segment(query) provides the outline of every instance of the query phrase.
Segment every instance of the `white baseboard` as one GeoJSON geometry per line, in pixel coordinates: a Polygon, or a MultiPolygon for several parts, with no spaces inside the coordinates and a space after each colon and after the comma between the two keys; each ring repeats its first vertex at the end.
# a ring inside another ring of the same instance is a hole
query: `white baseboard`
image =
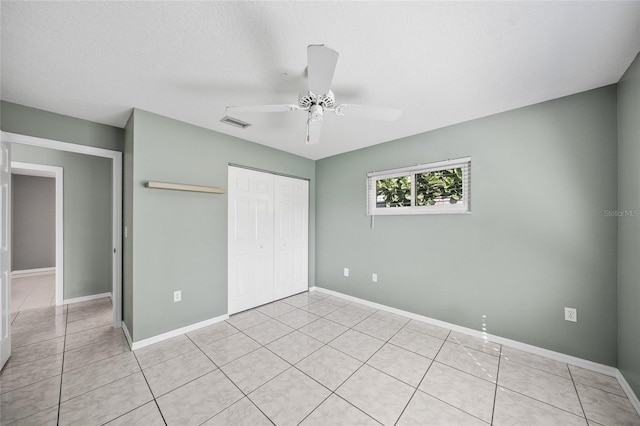
{"type": "Polygon", "coordinates": [[[618,369],[616,377],[622,388],[627,395],[629,400],[636,411],[640,414],[640,401],[633,391],[631,387],[626,380],[621,372],[618,369]]]}
{"type": "Polygon", "coordinates": [[[17,276],[21,277],[41,275],[50,273],[56,271],[56,267],[49,267],[45,268],[41,268],[22,270],[12,271],[11,273],[12,277],[17,276]]]}
{"type": "Polygon", "coordinates": [[[309,291],[317,291],[338,297],[409,318],[448,329],[468,335],[485,339],[489,341],[562,362],[593,371],[617,378],[632,404],[636,410],[640,415],[640,404],[637,397],[620,372],[617,368],[561,353],[520,342],[450,323],[387,306],[320,287],[316,286],[309,288],[309,291]],[[625,381],[620,381],[621,377],[625,381]]]}
{"type": "Polygon", "coordinates": [[[220,316],[196,323],[158,335],[149,338],[134,342],[132,342],[131,337],[128,332],[124,323],[123,324],[125,330],[125,335],[130,342],[131,350],[136,350],[152,344],[160,342],[198,329],[204,327],[223,321],[229,318],[228,314],[220,316]]]}
{"type": "Polygon", "coordinates": [[[112,296],[110,292],[106,293],[104,293],[92,295],[73,298],[63,300],[63,304],[72,304],[77,303],[84,302],[96,299],[108,297],[112,300],[112,296]]]}
{"type": "Polygon", "coordinates": [[[123,320],[121,323],[121,324],[124,334],[129,346],[130,350],[132,350],[132,345],[133,345],[130,333],[126,324],[123,320]]]}

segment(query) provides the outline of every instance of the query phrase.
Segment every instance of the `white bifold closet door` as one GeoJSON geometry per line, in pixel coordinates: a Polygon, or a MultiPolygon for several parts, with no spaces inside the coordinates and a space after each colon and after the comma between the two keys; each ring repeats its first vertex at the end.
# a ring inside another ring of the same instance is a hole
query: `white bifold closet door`
{"type": "Polygon", "coordinates": [[[238,312],[307,290],[308,286],[308,181],[240,168],[229,166],[228,206],[228,290],[229,314],[238,312]]]}

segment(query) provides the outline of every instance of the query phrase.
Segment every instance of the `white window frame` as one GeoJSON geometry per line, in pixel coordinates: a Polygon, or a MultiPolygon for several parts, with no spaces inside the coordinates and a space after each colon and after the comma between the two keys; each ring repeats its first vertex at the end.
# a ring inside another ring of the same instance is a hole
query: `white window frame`
{"type": "Polygon", "coordinates": [[[442,161],[376,172],[367,173],[367,215],[401,215],[424,214],[467,214],[471,212],[470,174],[471,170],[471,157],[460,158],[442,161]],[[420,206],[415,205],[416,196],[415,191],[416,182],[414,176],[417,174],[442,170],[452,169],[455,168],[462,168],[463,172],[463,198],[459,203],[446,205],[420,206]],[[377,207],[376,192],[376,180],[398,177],[411,176],[411,205],[404,207],[377,207]]]}

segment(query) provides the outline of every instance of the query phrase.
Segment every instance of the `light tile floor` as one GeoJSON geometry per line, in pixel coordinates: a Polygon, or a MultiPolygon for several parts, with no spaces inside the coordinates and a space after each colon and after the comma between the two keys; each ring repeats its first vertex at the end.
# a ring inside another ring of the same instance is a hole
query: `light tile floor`
{"type": "Polygon", "coordinates": [[[15,312],[46,307],[55,305],[55,272],[28,276],[19,276],[12,277],[11,284],[11,311],[15,312]]]}
{"type": "Polygon", "coordinates": [[[1,425],[94,424],[125,425],[381,425],[640,425],[640,418],[614,378],[364,306],[317,292],[302,294],[232,316],[229,320],[131,352],[121,331],[109,326],[111,307],[108,299],[17,313],[12,319],[13,355],[0,377],[0,421],[1,425]]]}

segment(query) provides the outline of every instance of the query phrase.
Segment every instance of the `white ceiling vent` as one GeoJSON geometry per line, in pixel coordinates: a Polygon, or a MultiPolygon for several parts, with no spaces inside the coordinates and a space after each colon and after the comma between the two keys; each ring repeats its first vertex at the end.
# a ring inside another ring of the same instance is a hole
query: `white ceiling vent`
{"type": "Polygon", "coordinates": [[[251,124],[240,120],[229,116],[224,116],[220,121],[222,122],[236,127],[243,128],[243,129],[250,126],[251,124]]]}

